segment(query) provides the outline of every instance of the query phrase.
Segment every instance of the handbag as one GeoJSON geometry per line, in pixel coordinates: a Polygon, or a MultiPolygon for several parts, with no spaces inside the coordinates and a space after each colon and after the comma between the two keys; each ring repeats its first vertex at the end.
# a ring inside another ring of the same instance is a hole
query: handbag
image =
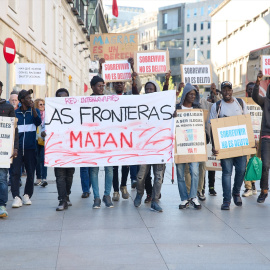
{"type": "Polygon", "coordinates": [[[250,159],[248,163],[245,175],[245,181],[252,181],[261,180],[262,170],[262,162],[256,155],[251,158],[250,159]]]}

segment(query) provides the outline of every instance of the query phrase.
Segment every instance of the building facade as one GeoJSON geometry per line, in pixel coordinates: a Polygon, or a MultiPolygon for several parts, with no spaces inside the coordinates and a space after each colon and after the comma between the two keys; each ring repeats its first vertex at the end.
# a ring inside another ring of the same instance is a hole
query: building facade
{"type": "MultiPolygon", "coordinates": [[[[2,53],[0,56],[0,63],[1,75],[0,79],[4,84],[4,88],[9,85],[9,94],[14,88],[21,89],[34,89],[34,98],[41,97],[41,98],[54,96],[57,89],[61,87],[67,88],[71,95],[89,95],[89,71],[90,49],[90,33],[99,32],[107,32],[108,28],[101,1],[96,14],[92,21],[93,13],[95,7],[93,1],[79,0],[43,0],[39,1],[29,0],[2,0],[0,12],[0,51],[3,51],[3,44],[6,38],[10,37],[14,40],[16,48],[16,55],[14,63],[9,65],[10,75],[10,79],[8,83],[6,80],[6,63],[2,53]],[[15,76],[15,67],[16,63],[44,63],[46,66],[46,85],[42,86],[32,85],[16,85],[15,76]]],[[[2,96],[5,97],[5,90],[2,96]]]]}
{"type": "MultiPolygon", "coordinates": [[[[174,83],[178,83],[181,81],[180,68],[180,64],[183,64],[184,58],[184,26],[185,4],[183,3],[179,4],[173,5],[159,8],[157,24],[158,30],[157,45],[158,49],[163,50],[169,50],[170,58],[170,65],[172,77],[174,83]]],[[[164,76],[158,75],[159,79],[163,82],[165,80],[164,76]]]]}
{"type": "Polygon", "coordinates": [[[211,20],[210,13],[224,0],[207,0],[194,3],[186,3],[185,14],[185,23],[184,32],[185,40],[183,44],[185,54],[184,55],[184,64],[195,64],[195,55],[197,52],[197,56],[201,55],[204,57],[196,57],[198,62],[196,63],[207,64],[211,64],[211,20]],[[197,46],[194,48],[195,43],[197,46]]]}
{"type": "MultiPolygon", "coordinates": [[[[211,23],[212,21],[211,34],[212,39],[211,46],[212,53],[211,60],[214,67],[214,81],[219,84],[223,81],[227,80],[232,82],[235,95],[241,96],[245,96],[245,86],[248,81],[247,76],[247,71],[249,59],[249,55],[251,51],[265,46],[270,44],[270,12],[270,2],[266,0],[259,1],[259,5],[254,1],[245,1],[243,10],[243,4],[242,1],[230,0],[224,0],[218,8],[211,13],[211,23]],[[241,9],[244,12],[239,12],[241,9]]],[[[260,63],[258,62],[254,68],[253,77],[248,80],[255,81],[256,79],[256,72],[258,71],[260,63]]]]}

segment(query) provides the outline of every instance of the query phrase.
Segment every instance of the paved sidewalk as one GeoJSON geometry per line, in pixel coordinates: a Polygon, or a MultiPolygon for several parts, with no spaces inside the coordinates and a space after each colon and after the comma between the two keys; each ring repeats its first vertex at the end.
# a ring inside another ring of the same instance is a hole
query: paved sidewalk
{"type": "MultiPolygon", "coordinates": [[[[256,203],[257,195],[243,199],[243,207],[237,207],[232,203],[230,211],[220,211],[222,199],[220,172],[216,175],[216,190],[219,196],[213,197],[207,195],[206,201],[202,203],[202,210],[196,210],[191,207],[185,210],[179,210],[178,206],[180,202],[177,183],[171,184],[171,166],[167,166],[160,204],[165,212],[159,213],[150,211],[150,204],[144,204],[138,209],[133,206],[133,200],[137,192],[131,189],[129,180],[128,189],[132,198],[114,203],[114,208],[108,209],[102,204],[102,209],[92,209],[93,195],[86,199],[81,198],[81,188],[78,168],[76,171],[70,198],[73,204],[67,211],[61,212],[54,211],[58,203],[53,171],[49,169],[48,178],[49,184],[46,188],[36,187],[32,199],[33,205],[15,209],[11,208],[12,199],[10,193],[8,205],[9,218],[0,220],[0,270],[28,269],[49,270],[55,269],[76,270],[114,270],[119,269],[126,270],[207,269],[270,269],[270,198],[263,204],[256,203]]],[[[104,181],[100,183],[100,195],[103,196],[104,181]]],[[[100,176],[104,179],[104,171],[100,170],[100,176]]]]}

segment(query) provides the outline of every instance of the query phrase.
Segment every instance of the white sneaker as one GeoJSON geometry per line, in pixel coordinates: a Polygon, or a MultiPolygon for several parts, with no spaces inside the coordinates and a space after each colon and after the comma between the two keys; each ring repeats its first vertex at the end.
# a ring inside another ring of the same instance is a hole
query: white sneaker
{"type": "Polygon", "coordinates": [[[252,183],[252,189],[253,195],[256,195],[257,194],[257,190],[255,184],[256,183],[252,183]]]}
{"type": "Polygon", "coordinates": [[[32,203],[28,195],[26,193],[24,196],[23,194],[22,200],[24,205],[31,205],[32,203]]]}
{"type": "Polygon", "coordinates": [[[12,206],[12,208],[18,208],[22,206],[22,200],[17,196],[16,196],[13,201],[12,206]]]}
{"type": "Polygon", "coordinates": [[[243,192],[242,197],[246,197],[254,195],[253,194],[253,193],[251,189],[245,189],[244,194],[243,192]]]}

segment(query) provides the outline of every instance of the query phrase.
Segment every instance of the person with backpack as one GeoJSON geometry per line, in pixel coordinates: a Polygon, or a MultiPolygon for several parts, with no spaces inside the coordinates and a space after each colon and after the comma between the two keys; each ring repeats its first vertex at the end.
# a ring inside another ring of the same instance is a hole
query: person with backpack
{"type": "MultiPolygon", "coordinates": [[[[221,210],[230,210],[231,197],[233,197],[234,203],[238,206],[242,206],[242,201],[240,195],[240,190],[244,179],[245,173],[246,168],[247,156],[241,156],[237,157],[229,158],[225,159],[221,159],[222,175],[223,200],[223,204],[221,206],[221,210]],[[231,191],[231,179],[233,168],[235,165],[235,175],[233,188],[231,191]]],[[[213,104],[210,114],[210,120],[213,119],[241,115],[248,114],[246,103],[241,99],[233,97],[233,91],[231,82],[227,81],[223,81],[221,85],[221,91],[223,99],[213,104]]],[[[214,155],[218,155],[218,151],[216,151],[213,139],[212,140],[212,151],[214,155]]],[[[211,131],[211,139],[213,137],[211,131]]]]}

